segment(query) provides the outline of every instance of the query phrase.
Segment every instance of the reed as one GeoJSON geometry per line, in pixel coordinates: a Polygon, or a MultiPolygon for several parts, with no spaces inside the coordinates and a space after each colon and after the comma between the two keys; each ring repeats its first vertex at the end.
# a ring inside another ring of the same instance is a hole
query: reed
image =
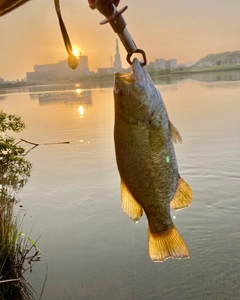
{"type": "Polygon", "coordinates": [[[25,216],[20,211],[17,216],[14,216],[13,209],[14,201],[11,203],[7,203],[1,199],[1,204],[0,214],[1,218],[0,223],[1,223],[0,232],[0,299],[22,300],[29,299],[34,299],[33,295],[34,291],[26,278],[32,273],[32,267],[35,262],[40,260],[41,253],[36,244],[31,238],[23,234],[22,229],[23,220],[25,216]]]}

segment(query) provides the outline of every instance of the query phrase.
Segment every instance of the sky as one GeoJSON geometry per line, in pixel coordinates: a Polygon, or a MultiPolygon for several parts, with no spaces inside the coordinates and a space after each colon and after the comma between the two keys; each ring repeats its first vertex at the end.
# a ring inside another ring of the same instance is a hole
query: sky
{"type": "MultiPolygon", "coordinates": [[[[125,0],[120,0],[119,9],[127,5],[128,9],[123,15],[127,24],[127,28],[138,48],[143,49],[146,53],[148,62],[153,61],[158,58],[170,59],[175,58],[181,63],[196,61],[209,54],[229,51],[240,50],[240,0],[234,0],[125,0]]],[[[57,63],[61,60],[67,59],[68,56],[65,49],[54,7],[54,0],[32,0],[6,15],[0,17],[0,78],[7,80],[23,79],[27,72],[33,71],[33,66],[42,64],[57,63]]],[[[82,54],[88,56],[90,70],[97,72],[97,68],[111,67],[110,55],[114,58],[117,35],[108,24],[102,26],[98,24],[105,18],[96,10],[91,10],[88,6],[88,0],[61,0],[60,2],[63,19],[69,35],[73,48],[82,49],[82,54]]],[[[125,48],[120,44],[120,51],[123,67],[128,68],[125,48]]]]}

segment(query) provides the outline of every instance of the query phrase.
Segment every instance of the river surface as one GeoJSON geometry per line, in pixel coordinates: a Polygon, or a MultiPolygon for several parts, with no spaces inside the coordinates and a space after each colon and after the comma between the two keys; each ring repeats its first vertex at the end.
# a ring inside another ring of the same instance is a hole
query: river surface
{"type": "MultiPolygon", "coordinates": [[[[144,215],[137,225],[131,221],[122,210],[120,203],[119,176],[116,165],[113,139],[114,109],[112,87],[97,87],[85,89],[81,84],[53,85],[22,89],[0,90],[0,108],[6,112],[20,115],[27,124],[27,128],[16,137],[41,144],[27,154],[26,158],[32,162],[33,168],[29,181],[18,196],[27,214],[24,220],[24,232],[34,239],[40,237],[37,244],[44,253],[42,260],[35,265],[29,281],[39,296],[47,273],[47,277],[42,300],[76,300],[80,299],[113,300],[199,300],[235,300],[240,298],[240,81],[239,77],[209,80],[209,76],[205,82],[202,78],[177,80],[165,83],[156,79],[156,86],[161,92],[171,120],[181,133],[183,144],[175,146],[180,174],[193,190],[194,200],[188,208],[177,212],[171,211],[174,222],[190,250],[190,260],[178,260],[170,259],[163,263],[153,263],[148,256],[147,221],[144,215]],[[69,142],[69,144],[43,144],[69,142]]],[[[25,144],[25,148],[29,151],[30,145],[25,144]]]]}

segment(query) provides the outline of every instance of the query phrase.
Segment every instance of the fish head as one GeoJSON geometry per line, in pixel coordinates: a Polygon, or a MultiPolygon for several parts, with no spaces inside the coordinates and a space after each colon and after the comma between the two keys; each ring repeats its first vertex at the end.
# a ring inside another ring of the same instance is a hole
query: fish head
{"type": "Polygon", "coordinates": [[[132,73],[115,73],[114,95],[115,103],[115,112],[120,113],[131,122],[144,122],[144,121],[150,113],[153,101],[155,97],[154,95],[157,91],[149,75],[138,59],[134,58],[132,65],[132,73]]]}

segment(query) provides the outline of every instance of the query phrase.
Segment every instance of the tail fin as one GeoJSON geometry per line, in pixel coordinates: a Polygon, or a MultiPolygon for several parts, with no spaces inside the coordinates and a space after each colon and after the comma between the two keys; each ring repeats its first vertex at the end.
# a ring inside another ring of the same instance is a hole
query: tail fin
{"type": "Polygon", "coordinates": [[[175,226],[173,225],[172,227],[165,231],[157,234],[151,232],[150,227],[148,230],[149,250],[149,254],[151,258],[154,262],[162,262],[169,258],[179,258],[177,259],[185,258],[189,258],[189,253],[187,248],[183,240],[177,230],[175,226]]]}

